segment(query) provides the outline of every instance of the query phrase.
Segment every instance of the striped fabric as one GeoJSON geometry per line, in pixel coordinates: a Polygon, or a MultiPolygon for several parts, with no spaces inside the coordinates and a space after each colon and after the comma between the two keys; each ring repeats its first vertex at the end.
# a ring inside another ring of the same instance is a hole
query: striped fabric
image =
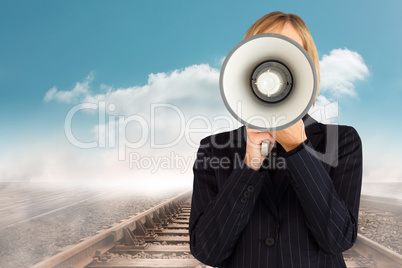
{"type": "Polygon", "coordinates": [[[190,223],[190,248],[194,257],[204,263],[212,266],[236,268],[281,267],[346,267],[341,253],[354,245],[357,235],[357,225],[362,175],[362,144],[359,136],[353,127],[320,124],[307,114],[303,118],[307,137],[307,141],[288,153],[277,143],[259,171],[255,171],[243,163],[246,150],[246,130],[244,126],[232,131],[206,137],[201,142],[193,168],[194,182],[190,223]]]}

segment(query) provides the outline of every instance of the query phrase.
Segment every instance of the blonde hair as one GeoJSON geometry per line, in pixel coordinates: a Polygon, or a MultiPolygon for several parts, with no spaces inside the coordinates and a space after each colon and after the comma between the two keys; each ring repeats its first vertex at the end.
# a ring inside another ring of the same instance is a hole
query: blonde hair
{"type": "Polygon", "coordinates": [[[258,20],[249,28],[244,37],[244,39],[248,38],[254,35],[269,31],[279,26],[281,30],[286,22],[290,22],[294,27],[299,34],[303,42],[303,46],[304,48],[310,56],[315,66],[316,71],[317,75],[317,91],[313,105],[314,107],[316,98],[319,94],[320,88],[320,81],[319,60],[317,50],[314,42],[309,30],[303,20],[297,15],[289,13],[287,14],[279,11],[275,11],[265,15],[258,20]]]}

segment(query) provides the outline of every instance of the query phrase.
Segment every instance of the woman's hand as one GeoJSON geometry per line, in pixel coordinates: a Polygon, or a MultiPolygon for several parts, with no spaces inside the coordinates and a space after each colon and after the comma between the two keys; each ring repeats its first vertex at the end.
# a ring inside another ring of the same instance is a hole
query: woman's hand
{"type": "Polygon", "coordinates": [[[246,127],[247,129],[247,142],[245,160],[245,164],[251,168],[257,171],[259,170],[265,157],[261,153],[261,145],[263,140],[270,140],[270,151],[271,151],[275,142],[274,138],[272,136],[269,132],[263,132],[246,127]]]}
{"type": "Polygon", "coordinates": [[[261,153],[261,145],[263,140],[269,140],[271,144],[270,151],[271,151],[276,140],[287,152],[295,148],[302,143],[307,139],[304,126],[302,119],[300,119],[297,123],[285,129],[278,131],[267,132],[263,132],[246,127],[247,131],[247,144],[246,149],[245,164],[251,168],[257,171],[259,170],[265,157],[261,153]]]}
{"type": "Polygon", "coordinates": [[[290,151],[295,148],[306,140],[307,138],[303,121],[301,118],[298,122],[291,126],[285,129],[271,132],[271,134],[276,141],[286,150],[286,152],[290,151]]]}

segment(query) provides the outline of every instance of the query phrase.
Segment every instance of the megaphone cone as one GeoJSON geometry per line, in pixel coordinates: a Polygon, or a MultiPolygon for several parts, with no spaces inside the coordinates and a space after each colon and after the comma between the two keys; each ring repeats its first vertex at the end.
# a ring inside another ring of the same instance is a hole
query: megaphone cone
{"type": "Polygon", "coordinates": [[[294,124],[306,114],[315,100],[317,89],[317,74],[312,60],[304,48],[295,41],[283,35],[270,33],[264,33],[255,35],[242,41],[233,48],[225,59],[220,74],[220,89],[221,95],[227,109],[238,121],[251,128],[263,131],[271,131],[284,129],[294,124]]]}

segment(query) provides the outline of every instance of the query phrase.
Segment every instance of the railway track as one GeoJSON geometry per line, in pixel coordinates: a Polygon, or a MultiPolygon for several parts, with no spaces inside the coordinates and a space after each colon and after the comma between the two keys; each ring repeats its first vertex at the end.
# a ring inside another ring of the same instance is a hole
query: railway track
{"type": "MultiPolygon", "coordinates": [[[[191,190],[166,201],[152,208],[118,224],[106,230],[100,231],[97,235],[68,248],[60,253],[35,265],[34,268],[62,267],[71,268],[85,267],[90,268],[130,267],[134,268],[165,267],[209,267],[200,263],[191,255],[189,247],[188,224],[190,213],[191,190]]],[[[384,247],[361,235],[358,235],[358,240],[355,246],[344,254],[348,268],[391,268],[402,267],[402,256],[384,247]]]]}

